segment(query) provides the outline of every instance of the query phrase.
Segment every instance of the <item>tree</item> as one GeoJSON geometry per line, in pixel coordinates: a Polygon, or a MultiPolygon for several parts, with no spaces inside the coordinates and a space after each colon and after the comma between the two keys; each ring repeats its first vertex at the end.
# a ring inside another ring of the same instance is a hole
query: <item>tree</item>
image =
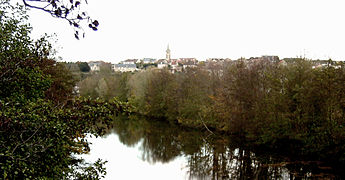
{"type": "MultiPolygon", "coordinates": [[[[78,40],[80,36],[79,31],[83,29],[81,25],[82,22],[85,21],[88,23],[88,27],[96,31],[99,25],[99,23],[97,20],[93,20],[87,13],[88,12],[81,11],[81,8],[82,4],[87,4],[87,0],[33,0],[22,0],[25,6],[31,8],[41,10],[47,13],[56,18],[64,19],[64,20],[68,21],[69,24],[74,27],[75,31],[74,37],[78,40]]],[[[86,36],[83,32],[82,37],[86,36]]]]}
{"type": "Polygon", "coordinates": [[[50,100],[56,103],[57,104],[64,104],[67,100],[72,98],[73,94],[70,93],[73,92],[75,85],[77,81],[77,76],[72,74],[72,72],[68,71],[66,65],[63,63],[59,63],[53,60],[49,59],[45,59],[40,65],[40,69],[41,69],[43,74],[45,74],[49,75],[51,80],[51,84],[48,90],[45,91],[45,98],[50,100]]]}
{"type": "Polygon", "coordinates": [[[148,83],[146,89],[144,101],[145,101],[145,109],[148,115],[155,117],[161,118],[166,117],[166,113],[169,109],[168,110],[169,104],[169,98],[171,90],[171,86],[174,81],[174,76],[167,70],[160,70],[158,71],[152,70],[150,78],[148,79],[148,83]]]}
{"type": "MultiPolygon", "coordinates": [[[[209,72],[204,69],[196,68],[189,68],[185,72],[178,74],[178,79],[179,85],[178,94],[174,96],[177,97],[173,101],[178,101],[177,110],[178,108],[178,121],[181,123],[193,126],[205,125],[205,120],[211,120],[207,117],[210,117],[211,113],[209,108],[211,104],[211,98],[210,100],[211,92],[211,84],[215,81],[211,81],[211,77],[209,74],[209,72]]],[[[177,93],[172,93],[171,97],[177,93]]]]}
{"type": "Polygon", "coordinates": [[[104,162],[98,161],[93,164],[85,164],[82,159],[72,156],[76,154],[81,154],[89,151],[88,143],[86,139],[86,133],[101,135],[105,132],[104,126],[96,126],[96,123],[108,124],[114,116],[121,112],[126,111],[123,104],[116,99],[106,102],[100,100],[80,99],[70,99],[74,84],[65,68],[49,58],[51,47],[45,37],[35,42],[30,37],[31,27],[24,23],[27,18],[22,7],[13,7],[6,1],[0,3],[0,114],[0,179],[99,179],[105,174],[104,167],[104,162]]]}
{"type": "Polygon", "coordinates": [[[79,68],[81,72],[89,72],[90,70],[90,68],[87,62],[82,62],[78,63],[79,68]]]}

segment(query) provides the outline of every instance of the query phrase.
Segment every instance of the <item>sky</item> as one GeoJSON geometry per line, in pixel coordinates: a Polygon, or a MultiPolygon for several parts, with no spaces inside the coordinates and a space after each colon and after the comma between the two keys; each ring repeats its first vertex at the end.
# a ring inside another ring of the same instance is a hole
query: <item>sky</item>
{"type": "Polygon", "coordinates": [[[73,28],[65,21],[51,17],[43,12],[34,9],[29,12],[30,18],[30,23],[33,27],[32,37],[36,38],[45,33],[51,34],[55,33],[57,41],[54,46],[58,52],[56,56],[65,61],[82,61],[101,60],[114,63],[133,58],[165,58],[165,51],[169,43],[172,58],[196,58],[201,61],[210,58],[226,58],[237,59],[241,57],[247,58],[265,55],[277,55],[281,58],[303,56],[312,59],[326,59],[345,60],[344,44],[345,40],[345,1],[339,0],[195,0],[88,0],[88,5],[84,6],[91,17],[98,20],[100,24],[98,31],[93,31],[86,28],[86,38],[79,40],[75,40],[73,28]]]}

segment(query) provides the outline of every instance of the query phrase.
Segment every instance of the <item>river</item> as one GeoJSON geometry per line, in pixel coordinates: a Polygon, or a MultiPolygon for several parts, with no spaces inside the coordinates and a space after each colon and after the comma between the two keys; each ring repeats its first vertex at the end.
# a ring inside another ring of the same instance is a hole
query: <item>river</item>
{"type": "Polygon", "coordinates": [[[106,165],[107,171],[106,179],[124,179],[128,180],[141,179],[159,180],[164,179],[178,180],[193,179],[197,180],[216,179],[307,179],[312,178],[337,179],[340,177],[332,173],[333,169],[324,163],[319,161],[307,161],[279,155],[275,153],[266,152],[262,153],[244,144],[239,140],[235,138],[219,134],[213,134],[207,131],[203,131],[179,127],[173,124],[136,117],[132,118],[124,118],[116,120],[113,125],[103,137],[91,137],[87,140],[92,143],[90,146],[91,151],[82,157],[87,161],[95,161],[99,158],[109,161],[106,165]]]}

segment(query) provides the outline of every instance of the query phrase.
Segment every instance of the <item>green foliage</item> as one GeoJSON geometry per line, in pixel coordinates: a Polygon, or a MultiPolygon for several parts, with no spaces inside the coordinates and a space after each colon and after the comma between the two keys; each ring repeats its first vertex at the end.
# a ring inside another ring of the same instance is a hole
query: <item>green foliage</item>
{"type": "Polygon", "coordinates": [[[345,104],[344,81],[345,73],[344,66],[333,67],[337,64],[331,61],[327,67],[312,69],[313,62],[302,59],[293,59],[286,65],[280,65],[274,62],[265,61],[253,62],[239,60],[219,67],[208,64],[199,69],[190,69],[185,72],[173,74],[165,70],[152,69],[132,75],[129,84],[131,94],[130,103],[134,104],[140,113],[153,117],[166,119],[170,121],[176,121],[185,126],[213,129],[239,135],[258,144],[280,149],[291,150],[295,152],[301,151],[307,154],[316,154],[323,156],[331,155],[340,159],[344,159],[345,135],[343,128],[345,124],[345,104]]]}
{"type": "Polygon", "coordinates": [[[105,100],[108,100],[114,97],[116,97],[123,101],[127,101],[129,95],[129,91],[128,86],[127,84],[131,75],[130,73],[98,73],[96,74],[91,74],[81,81],[78,84],[80,91],[80,95],[84,97],[99,98],[101,98],[105,100]]]}
{"type": "Polygon", "coordinates": [[[43,73],[39,66],[47,56],[46,52],[50,52],[50,47],[42,47],[42,39],[34,43],[28,36],[31,30],[30,27],[22,23],[26,21],[27,17],[22,7],[15,8],[2,1],[0,8],[0,20],[1,18],[0,31],[0,74],[1,81],[0,88],[0,98],[11,98],[22,102],[24,99],[37,98],[42,98],[44,94],[43,92],[49,88],[50,84],[50,79],[48,79],[48,75],[43,73]],[[12,17],[17,14],[18,18],[11,18],[11,13],[9,16],[9,11],[13,11],[12,17]]]}
{"type": "Polygon", "coordinates": [[[85,134],[104,135],[106,125],[110,123],[113,117],[123,112],[131,112],[131,107],[115,98],[107,102],[98,99],[94,100],[82,98],[72,100],[72,89],[75,84],[71,74],[67,71],[64,65],[49,59],[51,47],[44,37],[34,42],[29,36],[31,28],[24,24],[27,17],[23,9],[14,7],[1,0],[0,5],[0,49],[0,150],[0,179],[100,179],[105,173],[104,162],[98,161],[89,165],[73,155],[89,152],[89,149],[85,134]]]}
{"type": "Polygon", "coordinates": [[[107,161],[104,162],[99,159],[94,163],[92,164],[87,163],[83,163],[82,166],[73,166],[70,168],[70,172],[67,177],[66,179],[81,179],[90,180],[97,179],[101,179],[105,177],[106,173],[104,166],[107,161]]]}
{"type": "Polygon", "coordinates": [[[82,62],[78,63],[79,68],[81,72],[89,72],[90,70],[90,68],[87,62],[82,62]]]}
{"type": "Polygon", "coordinates": [[[86,133],[101,135],[104,130],[95,126],[96,122],[107,123],[118,111],[113,109],[114,104],[109,104],[99,101],[98,102],[82,99],[68,102],[65,107],[56,107],[51,102],[41,99],[18,104],[17,102],[8,102],[0,101],[1,113],[1,148],[2,152],[1,161],[2,173],[5,177],[10,179],[21,178],[28,178],[32,177],[39,178],[48,177],[58,179],[65,177],[70,170],[71,165],[76,166],[83,160],[72,157],[72,154],[78,154],[88,152],[89,150],[88,144],[85,138],[86,133]]]}
{"type": "Polygon", "coordinates": [[[175,105],[178,109],[178,113],[177,117],[179,122],[187,123],[192,126],[198,126],[202,124],[205,119],[211,123],[209,108],[212,103],[210,97],[212,92],[211,89],[212,84],[211,77],[208,72],[203,69],[195,68],[191,68],[185,72],[178,75],[179,88],[175,91],[179,93],[175,95],[175,99],[178,103],[175,105]]]}
{"type": "Polygon", "coordinates": [[[104,76],[110,75],[112,71],[111,66],[111,64],[109,63],[102,63],[101,62],[100,67],[99,73],[104,76]]]}
{"type": "Polygon", "coordinates": [[[173,74],[165,69],[161,70],[155,69],[154,69],[136,73],[129,79],[130,98],[130,102],[134,104],[140,113],[157,118],[165,118],[171,121],[177,121],[185,125],[196,126],[201,125],[200,117],[209,118],[208,113],[205,113],[206,107],[210,105],[211,101],[209,96],[211,89],[210,78],[207,71],[200,69],[191,69],[185,72],[177,74],[173,74]]]}
{"type": "Polygon", "coordinates": [[[344,100],[345,96],[343,88],[344,80],[344,68],[335,69],[331,66],[320,69],[312,69],[312,63],[302,59],[298,59],[285,67],[279,67],[265,71],[268,75],[267,84],[269,88],[264,95],[259,106],[256,111],[253,123],[257,126],[256,128],[248,129],[248,133],[257,141],[274,146],[286,145],[292,143],[295,150],[299,149],[306,153],[316,153],[322,156],[329,154],[336,157],[342,156],[344,149],[340,148],[344,146],[345,133],[340,133],[339,129],[344,126],[345,121],[344,110],[344,100]],[[329,150],[337,146],[336,150],[329,150]]]}
{"type": "Polygon", "coordinates": [[[42,69],[43,73],[44,74],[49,75],[51,82],[49,89],[45,91],[45,98],[50,100],[56,103],[57,104],[63,104],[66,100],[71,99],[73,94],[70,93],[74,91],[74,88],[77,81],[77,77],[74,76],[71,72],[67,70],[67,68],[64,63],[57,63],[56,61],[49,59],[45,59],[40,65],[40,69],[42,69]]]}
{"type": "Polygon", "coordinates": [[[129,78],[128,82],[129,96],[129,100],[134,106],[138,108],[137,111],[138,112],[142,114],[145,114],[145,109],[142,107],[145,107],[145,101],[146,91],[148,83],[148,81],[151,76],[151,71],[141,71],[134,74],[129,78]]]}
{"type": "Polygon", "coordinates": [[[163,71],[152,71],[151,77],[148,80],[147,88],[146,90],[144,99],[145,103],[145,111],[147,115],[160,118],[164,117],[168,117],[165,114],[169,109],[170,96],[172,92],[174,92],[172,88],[173,79],[173,75],[166,70],[161,70],[163,71]]]}

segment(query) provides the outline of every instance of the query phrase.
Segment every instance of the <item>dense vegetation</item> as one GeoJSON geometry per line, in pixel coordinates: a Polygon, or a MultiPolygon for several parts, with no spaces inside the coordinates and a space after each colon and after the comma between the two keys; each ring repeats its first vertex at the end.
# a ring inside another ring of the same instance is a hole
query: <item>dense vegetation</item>
{"type": "Polygon", "coordinates": [[[268,61],[233,61],[221,63],[207,63],[197,68],[188,69],[183,72],[173,74],[166,70],[153,69],[130,74],[115,74],[90,76],[80,83],[81,95],[92,95],[107,98],[114,96],[120,96],[122,100],[127,99],[130,104],[134,105],[140,114],[162,119],[190,127],[204,128],[210,131],[221,131],[225,133],[236,134],[243,138],[256,144],[263,145],[305,155],[315,155],[319,158],[327,158],[330,154],[333,160],[340,160],[344,163],[345,135],[344,127],[345,123],[345,68],[343,63],[336,67],[331,65],[335,63],[330,60],[327,67],[319,68],[313,68],[313,62],[305,59],[295,59],[284,64],[268,61]]]}
{"type": "Polygon", "coordinates": [[[25,23],[28,18],[23,7],[13,7],[6,1],[0,1],[0,130],[0,179],[98,179],[104,175],[105,171],[103,166],[105,162],[99,160],[90,165],[74,155],[85,153],[89,150],[86,134],[100,135],[104,133],[104,126],[95,126],[95,124],[106,124],[117,114],[126,111],[121,103],[116,99],[107,102],[100,100],[93,100],[82,98],[72,99],[75,81],[71,73],[66,70],[65,66],[51,59],[51,46],[45,37],[36,41],[30,38],[31,27],[25,23]]]}

